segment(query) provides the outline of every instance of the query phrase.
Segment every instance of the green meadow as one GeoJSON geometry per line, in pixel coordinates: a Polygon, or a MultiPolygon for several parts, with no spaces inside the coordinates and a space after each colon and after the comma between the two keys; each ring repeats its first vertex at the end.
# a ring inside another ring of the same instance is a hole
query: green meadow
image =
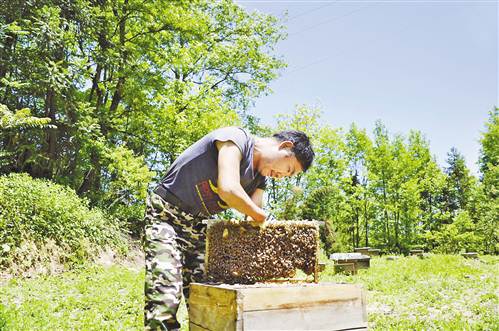
{"type": "MultiPolygon", "coordinates": [[[[330,263],[320,277],[321,282],[341,282],[362,284],[367,293],[367,309],[370,330],[499,330],[498,297],[499,280],[498,275],[499,258],[495,256],[483,256],[476,260],[467,259],[454,255],[431,255],[422,259],[415,257],[399,257],[394,260],[388,260],[384,257],[372,258],[370,269],[362,270],[356,275],[335,274],[330,263]]],[[[51,276],[3,281],[0,294],[0,330],[141,330],[143,321],[142,311],[144,274],[142,268],[117,265],[108,267],[88,265],[73,271],[51,276]]],[[[184,323],[182,330],[187,330],[187,313],[183,304],[179,314],[184,323]]]]}

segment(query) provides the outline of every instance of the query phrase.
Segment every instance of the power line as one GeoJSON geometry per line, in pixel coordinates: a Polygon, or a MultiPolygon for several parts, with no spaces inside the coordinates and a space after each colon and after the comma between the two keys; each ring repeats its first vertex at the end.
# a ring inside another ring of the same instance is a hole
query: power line
{"type": "MultiPolygon", "coordinates": [[[[291,74],[302,70],[314,65],[324,62],[341,54],[346,52],[349,49],[344,49],[329,55],[328,56],[317,59],[305,65],[296,68],[288,72],[288,74],[291,74]]],[[[398,32],[402,32],[406,30],[416,23],[418,22],[411,22],[411,23],[403,25],[398,31],[398,32]]],[[[378,36],[374,36],[374,37],[363,41],[363,43],[365,43],[377,37],[378,36]]]]}
{"type": "Polygon", "coordinates": [[[321,22],[312,26],[302,29],[294,33],[289,34],[288,36],[291,37],[298,35],[302,33],[313,29],[319,26],[321,26],[341,19],[354,14],[360,11],[369,7],[371,7],[371,5],[367,5],[353,10],[342,15],[338,16],[336,16],[327,20],[321,22]]]}
{"type": "Polygon", "coordinates": [[[297,18],[304,16],[321,9],[327,7],[331,6],[336,3],[340,1],[341,0],[336,0],[334,1],[333,1],[324,5],[317,7],[311,9],[298,14],[291,17],[287,20],[288,22],[297,18]]]}

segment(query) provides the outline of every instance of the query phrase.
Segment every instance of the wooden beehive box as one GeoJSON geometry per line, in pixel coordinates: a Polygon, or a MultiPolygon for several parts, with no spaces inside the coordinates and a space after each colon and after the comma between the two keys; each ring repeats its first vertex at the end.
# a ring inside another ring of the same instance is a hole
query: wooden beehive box
{"type": "Polygon", "coordinates": [[[474,259],[478,259],[478,253],[474,252],[466,252],[468,253],[462,253],[461,256],[465,257],[463,258],[474,259]]]}
{"type": "Polygon", "coordinates": [[[358,248],[354,248],[354,252],[363,254],[364,255],[368,255],[368,253],[370,249],[370,247],[356,247],[358,248]]]}
{"type": "Polygon", "coordinates": [[[191,283],[189,318],[191,331],[206,330],[212,331],[271,330],[367,330],[367,318],[365,297],[362,288],[355,284],[313,283],[291,284],[265,284],[243,285],[214,285],[191,283]]]}
{"type": "Polygon", "coordinates": [[[358,253],[334,253],[330,255],[330,259],[334,261],[335,261],[336,264],[354,264],[354,268],[355,270],[362,269],[366,269],[370,267],[370,256],[365,255],[358,253]]]}
{"type": "Polygon", "coordinates": [[[423,250],[421,249],[412,249],[414,250],[410,250],[410,255],[413,256],[423,257],[423,250]]]}

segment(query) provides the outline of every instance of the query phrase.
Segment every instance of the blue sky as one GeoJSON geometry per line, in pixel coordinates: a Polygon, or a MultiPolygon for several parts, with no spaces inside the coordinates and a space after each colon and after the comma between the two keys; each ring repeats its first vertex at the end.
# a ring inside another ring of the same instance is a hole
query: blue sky
{"type": "Polygon", "coordinates": [[[291,112],[297,104],[319,105],[323,112],[323,121],[335,127],[348,128],[353,121],[370,132],[379,118],[392,133],[408,133],[410,129],[417,129],[425,134],[440,165],[444,165],[447,152],[454,146],[465,156],[469,168],[476,174],[479,151],[479,139],[490,110],[498,104],[498,3],[494,1],[254,1],[238,0],[238,4],[250,11],[255,10],[282,18],[287,11],[287,39],[279,43],[276,50],[289,65],[271,85],[273,93],[257,100],[251,111],[269,125],[275,123],[275,114],[291,112]]]}

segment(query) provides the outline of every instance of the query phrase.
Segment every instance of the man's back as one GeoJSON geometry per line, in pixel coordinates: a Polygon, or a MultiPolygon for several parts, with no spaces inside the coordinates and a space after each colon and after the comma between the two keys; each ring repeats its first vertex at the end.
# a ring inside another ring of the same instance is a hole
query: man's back
{"type": "Polygon", "coordinates": [[[180,200],[189,213],[209,215],[217,213],[229,208],[220,198],[217,191],[218,171],[218,151],[216,145],[216,141],[231,141],[238,147],[242,155],[240,166],[240,184],[249,196],[258,188],[264,188],[266,178],[253,169],[253,151],[255,142],[252,136],[245,130],[237,127],[227,127],[212,131],[185,150],[175,161],[161,181],[160,185],[180,200]]]}

